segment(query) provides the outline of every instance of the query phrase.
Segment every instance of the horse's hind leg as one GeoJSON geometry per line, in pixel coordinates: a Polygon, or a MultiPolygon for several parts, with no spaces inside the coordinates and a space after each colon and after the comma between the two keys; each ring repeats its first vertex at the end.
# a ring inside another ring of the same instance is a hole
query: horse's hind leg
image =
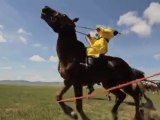
{"type": "Polygon", "coordinates": [[[144,107],[145,107],[152,110],[156,110],[156,108],[155,108],[152,100],[145,94],[143,96],[146,101],[146,103],[144,103],[144,107]]]}
{"type": "Polygon", "coordinates": [[[141,93],[141,91],[138,85],[134,86],[134,87],[131,85],[130,85],[126,87],[125,86],[124,90],[126,93],[133,97],[135,104],[135,111],[136,111],[135,115],[135,119],[138,120],[143,120],[142,114],[141,116],[139,109],[140,105],[141,93]]]}
{"type": "Polygon", "coordinates": [[[58,101],[61,101],[63,96],[72,85],[72,84],[69,80],[65,80],[64,82],[64,86],[61,90],[61,91],[58,92],[56,96],[58,102],[59,102],[59,105],[60,105],[65,114],[66,114],[75,119],[77,119],[78,118],[76,114],[74,114],[73,109],[69,106],[64,103],[65,102],[60,102],[58,101]]]}
{"type": "Polygon", "coordinates": [[[113,120],[118,120],[118,112],[117,111],[120,105],[126,97],[126,94],[120,90],[118,89],[116,90],[111,91],[117,98],[117,100],[113,108],[112,107],[112,112],[113,120]]]}

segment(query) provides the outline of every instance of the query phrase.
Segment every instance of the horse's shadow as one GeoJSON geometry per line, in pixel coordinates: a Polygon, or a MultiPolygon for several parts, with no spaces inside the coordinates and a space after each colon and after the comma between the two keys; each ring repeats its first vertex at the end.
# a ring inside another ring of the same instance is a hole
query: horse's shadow
{"type": "MultiPolygon", "coordinates": [[[[141,107],[140,110],[141,116],[143,116],[143,120],[160,120],[160,115],[158,113],[154,113],[152,112],[157,110],[156,109],[152,103],[148,102],[144,103],[143,103],[139,106],[141,107]]],[[[132,102],[126,101],[122,102],[124,103],[131,106],[135,106],[136,105],[132,102]]]]}
{"type": "MultiPolygon", "coordinates": [[[[147,102],[146,103],[142,103],[141,102],[140,107],[143,108],[151,110],[156,110],[156,109],[153,104],[151,104],[147,102]]],[[[122,103],[124,103],[131,106],[135,106],[134,102],[123,101],[125,102],[122,103]]]]}
{"type": "Polygon", "coordinates": [[[158,114],[154,114],[152,118],[148,119],[151,120],[160,120],[160,116],[158,114]]]}

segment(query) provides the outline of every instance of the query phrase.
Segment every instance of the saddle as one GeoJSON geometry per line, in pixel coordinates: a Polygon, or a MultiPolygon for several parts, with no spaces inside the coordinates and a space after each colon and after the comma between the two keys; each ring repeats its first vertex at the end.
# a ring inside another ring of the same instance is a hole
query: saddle
{"type": "Polygon", "coordinates": [[[114,64],[112,60],[113,60],[113,57],[109,56],[102,55],[98,58],[94,58],[90,57],[86,58],[86,62],[88,69],[92,69],[98,71],[106,70],[109,66],[110,68],[115,66],[114,65],[114,64]]]}

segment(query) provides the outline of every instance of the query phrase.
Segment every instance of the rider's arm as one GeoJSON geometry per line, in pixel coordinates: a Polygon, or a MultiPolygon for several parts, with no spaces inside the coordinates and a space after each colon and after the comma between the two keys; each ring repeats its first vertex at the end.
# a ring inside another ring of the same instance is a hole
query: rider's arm
{"type": "Polygon", "coordinates": [[[87,36],[89,40],[90,45],[93,45],[96,41],[96,37],[91,37],[91,35],[89,33],[87,36]]]}

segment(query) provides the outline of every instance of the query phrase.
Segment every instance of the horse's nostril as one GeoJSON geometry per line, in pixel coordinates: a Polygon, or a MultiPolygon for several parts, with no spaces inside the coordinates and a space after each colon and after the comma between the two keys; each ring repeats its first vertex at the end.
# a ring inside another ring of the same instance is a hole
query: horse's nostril
{"type": "Polygon", "coordinates": [[[45,10],[43,9],[42,8],[41,15],[45,15],[45,10]]]}

